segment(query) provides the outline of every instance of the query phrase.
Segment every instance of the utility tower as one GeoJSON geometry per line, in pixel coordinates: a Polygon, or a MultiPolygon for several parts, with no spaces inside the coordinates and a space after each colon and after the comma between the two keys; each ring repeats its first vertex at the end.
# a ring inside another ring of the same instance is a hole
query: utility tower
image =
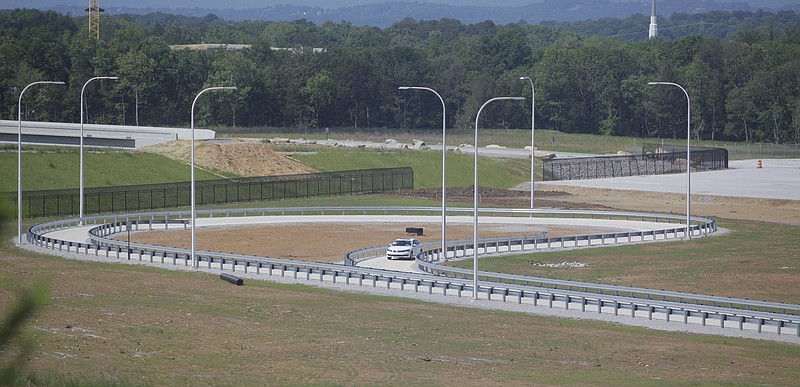
{"type": "Polygon", "coordinates": [[[100,14],[105,10],[99,7],[99,0],[89,0],[89,6],[86,10],[88,13],[88,27],[89,35],[95,37],[96,39],[100,39],[100,14]]]}
{"type": "Polygon", "coordinates": [[[656,10],[656,4],[655,0],[652,0],[651,13],[648,38],[651,39],[656,38],[658,35],[657,21],[656,10]]]}

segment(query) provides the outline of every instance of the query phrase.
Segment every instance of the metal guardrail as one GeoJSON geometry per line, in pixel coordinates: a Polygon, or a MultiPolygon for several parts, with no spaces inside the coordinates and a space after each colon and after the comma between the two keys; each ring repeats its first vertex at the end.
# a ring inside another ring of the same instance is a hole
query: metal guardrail
{"type": "MultiPolygon", "coordinates": [[[[782,335],[788,330],[800,336],[800,305],[738,299],[538,278],[479,271],[478,293],[489,299],[539,305],[544,302],[550,307],[587,310],[593,308],[599,313],[629,313],[633,317],[654,318],[659,315],[667,321],[682,318],[685,324],[692,320],[702,324],[717,320],[721,328],[736,324],[741,331],[747,327],[762,332],[763,327],[782,335]]],[[[410,273],[359,267],[204,251],[197,251],[198,262],[207,268],[260,273],[266,271],[272,276],[277,271],[281,276],[292,275],[296,279],[305,274],[306,280],[358,282],[362,287],[365,282],[403,290],[413,285],[415,291],[439,292],[444,295],[472,293],[471,271],[440,266],[440,252],[430,248],[418,262],[420,267],[438,275],[410,273]]],[[[154,224],[174,225],[183,228],[188,227],[187,212],[169,212],[90,217],[82,219],[69,219],[39,224],[29,228],[27,235],[29,243],[52,249],[101,254],[123,260],[123,253],[130,259],[187,266],[191,265],[191,251],[184,249],[129,243],[106,237],[127,230],[129,226],[138,230],[142,225],[152,229],[154,224]],[[47,232],[89,224],[98,225],[90,230],[91,243],[71,242],[45,236],[47,232]]],[[[199,211],[198,216],[253,216],[297,214],[409,214],[413,213],[440,214],[438,208],[418,207],[383,208],[361,207],[310,207],[301,208],[214,210],[199,211]]],[[[681,216],[619,212],[551,210],[479,209],[482,214],[489,216],[579,217],[594,219],[636,219],[671,223],[680,221],[681,216]]],[[[692,226],[692,234],[704,235],[716,231],[714,220],[697,217],[692,226]]],[[[685,230],[683,226],[667,232],[649,231],[641,235],[680,237],[685,230]]],[[[593,238],[568,237],[561,240],[592,243],[593,238]]],[[[454,208],[451,212],[473,212],[469,209],[454,208]]],[[[617,234],[595,234],[601,239],[617,234]]],[[[485,252],[492,244],[479,245],[485,252]]],[[[513,246],[509,244],[493,245],[496,251],[501,246],[513,246]]],[[[471,249],[471,240],[462,250],[471,249]]],[[[549,238],[534,238],[534,244],[540,240],[549,238]]]]}

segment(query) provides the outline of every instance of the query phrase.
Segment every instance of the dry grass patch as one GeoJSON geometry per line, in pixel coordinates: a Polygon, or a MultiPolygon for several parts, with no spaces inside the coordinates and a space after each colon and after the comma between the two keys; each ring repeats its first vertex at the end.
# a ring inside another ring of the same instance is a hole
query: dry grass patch
{"type": "Polygon", "coordinates": [[[16,254],[3,250],[0,255],[3,271],[2,305],[33,277],[42,276],[51,283],[52,300],[26,328],[25,334],[34,338],[37,346],[26,370],[39,375],[61,375],[82,380],[98,379],[139,384],[424,384],[591,384],[692,383],[749,384],[764,383],[790,385],[800,383],[800,371],[796,368],[800,347],[775,343],[662,332],[588,321],[577,321],[455,307],[400,299],[330,291],[298,285],[282,285],[252,281],[239,288],[206,274],[170,272],[147,268],[81,262],[16,254]]]}

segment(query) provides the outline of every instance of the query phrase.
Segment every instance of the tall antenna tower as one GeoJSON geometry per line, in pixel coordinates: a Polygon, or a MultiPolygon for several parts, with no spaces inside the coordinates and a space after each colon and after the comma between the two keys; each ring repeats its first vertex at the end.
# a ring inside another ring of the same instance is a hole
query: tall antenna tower
{"type": "Polygon", "coordinates": [[[650,21],[649,32],[648,36],[650,40],[657,37],[658,35],[657,20],[656,9],[656,5],[655,0],[652,0],[651,14],[650,21]]]}
{"type": "Polygon", "coordinates": [[[100,14],[105,10],[99,7],[99,0],[89,0],[89,6],[86,10],[88,13],[88,27],[89,35],[95,37],[96,39],[100,39],[100,14]]]}

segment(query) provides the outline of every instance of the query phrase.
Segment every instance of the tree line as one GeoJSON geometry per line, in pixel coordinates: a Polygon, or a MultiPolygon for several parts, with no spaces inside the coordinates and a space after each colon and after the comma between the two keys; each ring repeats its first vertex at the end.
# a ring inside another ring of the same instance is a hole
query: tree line
{"type": "MultiPolygon", "coordinates": [[[[0,13],[0,104],[5,119],[16,119],[19,93],[28,83],[39,80],[63,80],[68,86],[38,87],[26,93],[23,103],[23,120],[80,122],[80,93],[85,81],[94,76],[118,76],[121,80],[96,82],[85,90],[87,123],[159,126],[188,126],[193,98],[205,87],[235,85],[240,90],[229,93],[210,93],[199,101],[195,116],[196,125],[251,127],[323,128],[328,127],[429,129],[441,127],[441,104],[433,93],[397,90],[399,86],[421,86],[436,89],[446,101],[448,129],[471,131],[478,108],[489,98],[506,95],[531,97],[531,84],[518,78],[531,77],[535,83],[536,127],[562,131],[643,137],[684,137],[686,132],[686,98],[678,88],[646,85],[651,81],[675,82],[687,88],[691,101],[693,139],[783,143],[800,143],[800,16],[793,13],[712,13],[713,20],[734,19],[736,32],[714,36],[694,34],[648,40],[603,36],[602,31],[619,31],[620,20],[533,25],[524,23],[497,25],[489,21],[468,25],[452,19],[429,21],[402,20],[388,28],[358,27],[346,22],[316,24],[303,20],[288,22],[247,21],[229,22],[213,16],[194,18],[160,13],[103,17],[100,41],[89,36],[85,19],[50,12],[22,9],[0,13]],[[188,43],[241,43],[250,48],[233,50],[178,50],[170,45],[188,43]]],[[[530,128],[530,103],[508,102],[491,105],[481,114],[481,128],[530,128]]]]}

